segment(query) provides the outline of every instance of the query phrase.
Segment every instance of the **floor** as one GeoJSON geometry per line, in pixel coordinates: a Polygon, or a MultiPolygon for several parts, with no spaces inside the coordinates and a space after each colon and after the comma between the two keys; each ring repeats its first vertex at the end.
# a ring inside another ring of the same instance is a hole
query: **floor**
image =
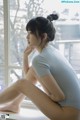
{"type": "MultiPolygon", "coordinates": [[[[49,120],[44,114],[37,109],[37,110],[33,108],[34,109],[28,108],[30,109],[22,108],[21,109],[21,110],[19,114],[10,114],[9,116],[5,116],[5,119],[3,115],[3,118],[0,118],[0,120],[49,120]]],[[[1,116],[1,112],[0,114],[1,116]]]]}

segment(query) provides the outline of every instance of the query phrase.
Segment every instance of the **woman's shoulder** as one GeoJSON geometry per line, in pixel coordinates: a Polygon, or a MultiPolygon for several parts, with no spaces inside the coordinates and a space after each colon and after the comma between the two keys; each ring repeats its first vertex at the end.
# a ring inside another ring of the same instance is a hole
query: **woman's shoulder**
{"type": "Polygon", "coordinates": [[[41,61],[45,58],[43,56],[39,54],[40,55],[35,56],[32,62],[33,63],[35,63],[36,61],[36,63],[41,61]]]}

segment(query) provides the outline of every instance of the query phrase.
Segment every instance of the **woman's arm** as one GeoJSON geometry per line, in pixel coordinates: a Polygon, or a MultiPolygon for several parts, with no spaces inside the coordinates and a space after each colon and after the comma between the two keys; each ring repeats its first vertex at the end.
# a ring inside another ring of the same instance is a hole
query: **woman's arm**
{"type": "Polygon", "coordinates": [[[23,70],[25,75],[26,75],[29,69],[28,57],[31,52],[32,52],[32,48],[30,46],[26,48],[23,55],[23,70]]]}
{"type": "Polygon", "coordinates": [[[65,96],[63,92],[59,86],[54,78],[51,74],[49,74],[47,75],[42,77],[38,77],[38,79],[43,85],[43,86],[46,90],[49,96],[53,101],[57,102],[61,101],[65,99],[65,96]]]}
{"type": "Polygon", "coordinates": [[[29,67],[28,58],[29,54],[32,52],[33,48],[30,46],[28,46],[25,50],[23,56],[23,67],[24,77],[27,78],[25,79],[30,81],[34,84],[36,84],[37,80],[35,77],[35,75],[34,71],[32,67],[29,67]]]}
{"type": "Polygon", "coordinates": [[[53,76],[48,75],[43,77],[38,77],[33,68],[31,67],[30,67],[25,77],[27,80],[31,81],[31,83],[35,85],[37,82],[38,81],[41,85],[44,90],[44,91],[53,101],[57,102],[65,99],[64,93],[62,91],[58,85],[53,77],[53,76]]]}
{"type": "Polygon", "coordinates": [[[26,80],[29,80],[31,83],[35,85],[37,82],[37,80],[35,76],[35,73],[32,67],[30,67],[26,75],[25,76],[26,80]]]}
{"type": "Polygon", "coordinates": [[[29,62],[28,64],[29,60],[28,62],[28,57],[30,54],[34,49],[33,47],[29,45],[25,50],[23,56],[23,69],[24,75],[26,75],[29,69],[29,62]]]}
{"type": "Polygon", "coordinates": [[[58,84],[55,79],[52,75],[50,71],[50,67],[49,64],[48,64],[46,59],[44,58],[46,57],[43,57],[39,55],[40,56],[38,56],[33,59],[32,66],[37,75],[39,82],[43,84],[47,90],[48,92],[49,90],[49,95],[51,98],[52,100],[53,98],[53,101],[57,102],[61,101],[65,99],[65,96],[62,90],[58,84]]]}

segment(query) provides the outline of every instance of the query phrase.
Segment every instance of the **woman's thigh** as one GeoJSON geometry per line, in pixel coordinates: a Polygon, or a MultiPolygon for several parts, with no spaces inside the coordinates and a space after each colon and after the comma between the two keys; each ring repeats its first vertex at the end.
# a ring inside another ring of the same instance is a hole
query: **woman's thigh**
{"type": "MultiPolygon", "coordinates": [[[[80,120],[80,110],[77,109],[72,107],[65,107],[61,108],[63,109],[63,114],[61,119],[58,120],[80,120]]],[[[56,120],[57,120],[57,119],[56,118],[56,120]]]]}
{"type": "Polygon", "coordinates": [[[48,95],[34,85],[29,81],[23,80],[17,82],[18,86],[18,90],[22,93],[24,94],[31,99],[34,104],[49,118],[52,120],[79,120],[79,118],[78,118],[80,113],[79,112],[79,111],[70,107],[62,107],[57,103],[52,100],[48,95]]]}

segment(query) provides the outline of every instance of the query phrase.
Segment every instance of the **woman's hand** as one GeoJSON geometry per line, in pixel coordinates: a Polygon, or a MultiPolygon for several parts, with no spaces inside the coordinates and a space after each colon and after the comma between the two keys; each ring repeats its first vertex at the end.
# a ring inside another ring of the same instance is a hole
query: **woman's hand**
{"type": "Polygon", "coordinates": [[[34,47],[30,46],[29,46],[25,49],[24,54],[24,56],[28,56],[34,49],[34,47]]]}
{"type": "Polygon", "coordinates": [[[25,50],[24,52],[23,59],[23,68],[25,75],[26,75],[29,69],[28,59],[28,55],[32,52],[34,48],[32,46],[28,46],[25,50]]]}

